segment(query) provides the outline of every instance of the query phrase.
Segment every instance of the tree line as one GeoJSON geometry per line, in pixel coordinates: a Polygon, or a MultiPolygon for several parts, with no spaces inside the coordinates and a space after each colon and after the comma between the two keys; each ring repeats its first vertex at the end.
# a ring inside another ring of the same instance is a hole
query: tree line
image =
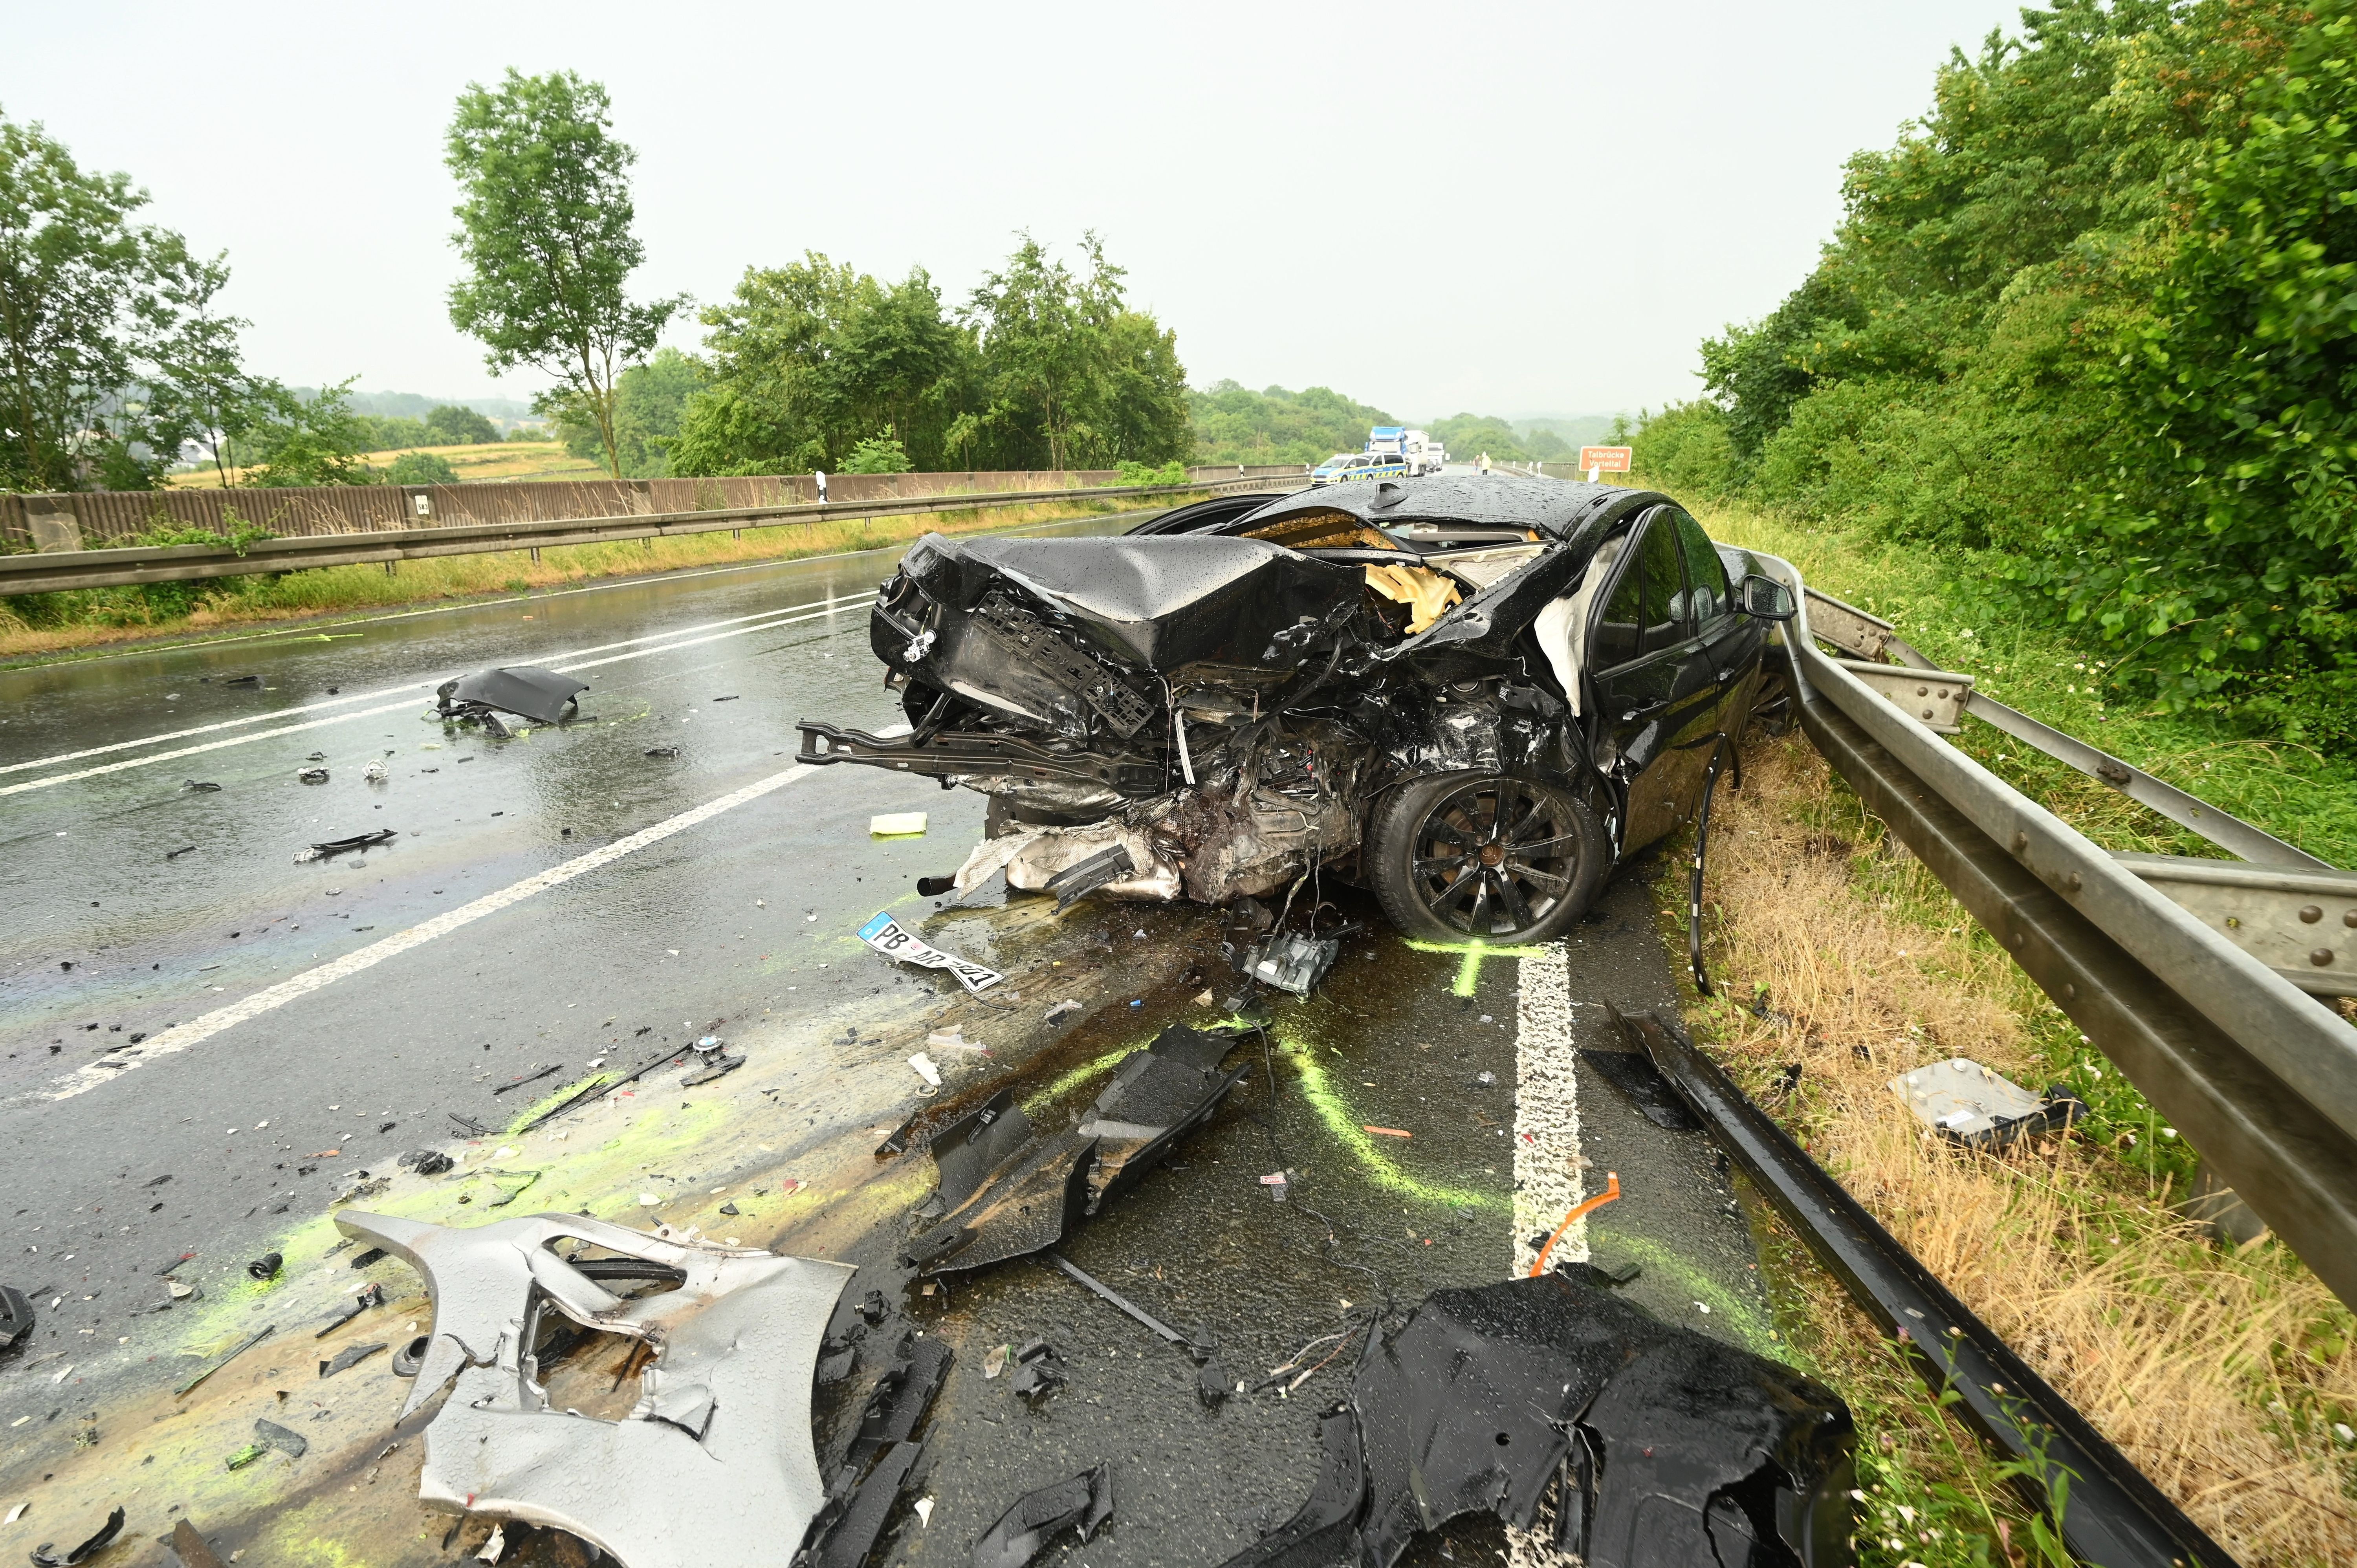
{"type": "Polygon", "coordinates": [[[2010,611],[2072,622],[2110,644],[2121,684],[2169,708],[2210,710],[2287,738],[2357,749],[2357,8],[2348,0],[2058,0],[1939,70],[1931,111],[1891,148],[1857,154],[1845,171],[1845,215],[1816,266],[1774,312],[1702,345],[1706,397],[1650,418],[1637,437],[1640,467],[1655,482],[1755,501],[1947,552],[2010,611]]]}
{"type": "MultiPolygon", "coordinates": [[[[1092,232],[1070,263],[1029,235],[962,301],[949,302],[921,267],[888,283],[813,252],[780,267],[748,267],[730,299],[702,309],[703,352],[657,349],[657,338],[693,302],[633,297],[628,285],[643,260],[628,177],[636,154],[613,134],[607,91],[568,70],[532,77],[511,70],[496,86],[470,85],[458,98],[442,153],[459,191],[453,241],[465,269],[447,297],[452,324],[481,342],[495,374],[533,369],[554,383],[533,403],[576,450],[621,475],[1103,467],[1184,461],[1194,446],[1175,334],[1127,301],[1123,273],[1092,232]]],[[[228,259],[196,253],[182,236],[138,219],[148,198],[124,174],[85,170],[43,127],[0,117],[0,489],[151,489],[192,453],[235,483],[355,483],[403,477],[361,460],[389,446],[484,439],[488,420],[453,405],[414,421],[354,413],[347,382],[315,392],[291,388],[244,365],[238,335],[248,323],[220,309],[228,259]]],[[[421,478],[431,455],[405,455],[421,478]]]]}

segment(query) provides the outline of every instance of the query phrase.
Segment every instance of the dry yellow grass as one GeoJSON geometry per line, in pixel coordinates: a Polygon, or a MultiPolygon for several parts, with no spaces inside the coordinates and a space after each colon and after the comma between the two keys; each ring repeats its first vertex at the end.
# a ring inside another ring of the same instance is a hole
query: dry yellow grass
{"type": "MultiPolygon", "coordinates": [[[[1885,1086],[1898,1072],[1951,1056],[1969,1056],[2034,1086],[2053,1076],[2055,1046],[2076,1036],[1920,864],[1884,835],[1804,741],[1792,736],[1747,758],[1746,789],[1720,798],[1708,879],[1715,967],[1738,993],[1764,987],[1771,1018],[1718,1004],[1696,1020],[1756,1092],[1789,1062],[1803,1065],[1802,1090],[1781,1106],[1784,1122],[1915,1253],[2224,1546],[2248,1564],[2357,1562],[2357,1454],[2333,1429],[2357,1411],[2357,1362],[2349,1314],[2299,1262],[2270,1240],[2232,1253],[2213,1246],[2109,1148],[2079,1135],[2000,1156],[1964,1154],[1929,1135],[1885,1086]]],[[[1889,1391],[1890,1362],[1857,1321],[1816,1324],[1819,1352],[1889,1391]]],[[[1803,1290],[1815,1316],[1846,1313],[1827,1290],[1803,1290]]]]}
{"type": "MultiPolygon", "coordinates": [[[[449,462],[460,480],[607,478],[608,473],[596,462],[573,456],[558,442],[500,442],[479,444],[396,448],[360,455],[360,461],[372,467],[386,468],[395,457],[413,451],[433,454],[449,462]]],[[[211,467],[170,476],[165,482],[169,489],[223,489],[221,475],[211,467]]],[[[228,471],[233,483],[242,482],[247,469],[234,467],[228,471]]]]}

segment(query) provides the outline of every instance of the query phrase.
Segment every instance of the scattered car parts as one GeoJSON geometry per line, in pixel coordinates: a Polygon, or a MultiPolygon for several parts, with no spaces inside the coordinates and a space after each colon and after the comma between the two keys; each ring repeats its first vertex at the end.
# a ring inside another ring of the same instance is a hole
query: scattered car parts
{"type": "Polygon", "coordinates": [[[426,1427],[420,1498],[431,1507],[558,1527],[635,1568],[691,1568],[791,1554],[826,1500],[812,1444],[810,1410],[817,1355],[835,1303],[853,1272],[848,1265],[658,1238],[585,1217],[547,1213],[458,1230],[380,1214],[344,1212],[339,1229],[401,1255],[423,1274],[434,1304],[434,1336],[402,1412],[405,1417],[447,1386],[454,1391],[426,1427]],[[628,1418],[611,1423],[552,1410],[537,1375],[540,1332],[551,1310],[583,1328],[643,1339],[660,1359],[640,1373],[641,1398],[628,1418]],[[627,1273],[676,1288],[631,1299],[609,1292],[587,1265],[610,1281],[627,1273]]]}
{"type": "Polygon", "coordinates": [[[445,720],[487,719],[494,710],[512,714],[540,724],[558,724],[577,712],[577,695],[588,683],[551,671],[532,667],[500,667],[447,681],[436,690],[437,710],[445,720]]]}
{"type": "Polygon", "coordinates": [[[1390,1568],[1417,1534],[1466,1513],[1485,1512],[1528,1530],[1552,1493],[1555,1546],[1595,1568],[1663,1568],[1780,1562],[1824,1568],[1851,1562],[1852,1423],[1840,1397],[1792,1369],[1655,1318],[1618,1296],[1601,1273],[1581,1263],[1482,1288],[1434,1291],[1389,1339],[1371,1336],[1348,1400],[1321,1423],[1325,1462],[1309,1500],[1292,1520],[1230,1560],[1230,1568],[1313,1568],[1333,1563],[1390,1568]]]}
{"type": "Polygon", "coordinates": [[[12,1286],[0,1285],[0,1350],[5,1350],[31,1333],[36,1324],[36,1313],[31,1302],[23,1292],[12,1286]]]}
{"type": "Polygon", "coordinates": [[[30,1555],[36,1568],[70,1568],[93,1557],[112,1543],[123,1529],[125,1520],[125,1510],[120,1505],[113,1509],[105,1522],[98,1531],[60,1557],[54,1553],[53,1543],[44,1542],[34,1549],[30,1555]]]}
{"type": "Polygon", "coordinates": [[[2042,1095],[2035,1094],[1971,1058],[1956,1058],[1927,1065],[1894,1078],[1888,1086],[1921,1122],[1948,1140],[1974,1148],[2004,1148],[2026,1136],[2063,1129],[2088,1113],[2084,1103],[2064,1085],[2051,1085],[2042,1095]]]}
{"type": "Polygon", "coordinates": [[[902,1251],[904,1261],[926,1274],[975,1269],[1050,1247],[1073,1225],[1135,1185],[1183,1133],[1204,1122],[1249,1068],[1222,1075],[1219,1067],[1240,1036],[1206,1033],[1174,1025],[1125,1060],[1075,1129],[1040,1138],[1008,1089],[935,1133],[930,1145],[939,1174],[938,1190],[917,1212],[937,1221],[913,1238],[902,1251]]]}
{"type": "Polygon", "coordinates": [[[296,864],[302,864],[351,851],[361,850],[389,842],[397,836],[394,830],[387,829],[335,840],[314,843],[295,857],[296,864]]]}
{"type": "Polygon", "coordinates": [[[859,929],[858,939],[887,958],[924,967],[948,971],[969,993],[976,993],[1004,980],[1002,972],[933,948],[903,928],[888,913],[880,912],[859,929]]]}

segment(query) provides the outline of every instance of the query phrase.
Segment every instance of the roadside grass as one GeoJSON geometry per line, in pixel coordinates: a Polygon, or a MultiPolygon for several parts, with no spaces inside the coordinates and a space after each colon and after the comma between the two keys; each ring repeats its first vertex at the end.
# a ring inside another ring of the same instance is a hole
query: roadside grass
{"type": "MultiPolygon", "coordinates": [[[[2123,694],[2120,651],[2082,628],[2024,618],[2020,604],[1976,579],[1971,561],[1883,542],[1863,532],[1799,522],[1752,508],[1729,505],[1693,509],[1715,539],[1790,559],[1811,586],[1891,621],[1907,640],[1943,668],[1974,674],[1977,689],[2264,828],[2335,865],[2357,866],[2357,758],[2330,757],[2308,746],[2249,736],[2211,714],[2162,713],[2123,694]]],[[[2104,785],[1973,719],[1953,741],[1986,767],[2108,849],[2222,857],[2224,852],[2143,808],[2104,785]]]]}
{"type": "MultiPolygon", "coordinates": [[[[1719,795],[1706,896],[1708,961],[1723,994],[1687,1000],[1690,1023],[1741,1082],[1913,1252],[2227,1549],[2250,1564],[2357,1562],[2357,1319],[2271,1237],[2224,1251],[2175,1211],[2192,1177],[2192,1153],[1796,734],[1752,749],[1742,791],[1719,795]],[[2067,1083],[2092,1109],[2077,1133],[1998,1155],[1961,1152],[1927,1133],[1886,1086],[1900,1072],[1966,1055],[2031,1088],[2067,1083]],[[1798,1089],[1782,1095],[1776,1080],[1797,1063],[1798,1089]]],[[[1912,1372],[1770,1215],[1766,1254],[1786,1337],[1852,1404],[1860,1430],[1861,1562],[1932,1565],[2035,1561],[2026,1512],[1964,1426],[1941,1415],[1912,1372]]],[[[1664,909],[1683,905],[1683,872],[1663,874],[1664,909]]]]}
{"type": "MultiPolygon", "coordinates": [[[[686,568],[788,560],[905,543],[929,532],[969,533],[1114,513],[1125,509],[1111,500],[1043,502],[1029,506],[800,523],[682,536],[544,548],[536,562],[526,550],[401,562],[390,575],[379,565],[350,565],[165,586],[206,592],[188,610],[177,611],[178,598],[135,588],[86,590],[0,600],[0,660],[63,653],[142,639],[328,616],[340,612],[522,595],[611,578],[648,575],[686,568]]],[[[1172,506],[1200,498],[1184,494],[1168,501],[1172,506]]]]}
{"type": "MultiPolygon", "coordinates": [[[[360,461],[372,467],[386,468],[395,457],[413,451],[432,454],[448,461],[462,482],[492,479],[566,478],[604,478],[611,477],[597,462],[575,456],[559,442],[500,442],[393,448],[359,455],[360,461]]],[[[164,481],[168,488],[199,489],[224,489],[221,472],[208,467],[171,475],[164,481]]],[[[242,481],[248,470],[236,467],[228,470],[233,483],[242,481]]]]}

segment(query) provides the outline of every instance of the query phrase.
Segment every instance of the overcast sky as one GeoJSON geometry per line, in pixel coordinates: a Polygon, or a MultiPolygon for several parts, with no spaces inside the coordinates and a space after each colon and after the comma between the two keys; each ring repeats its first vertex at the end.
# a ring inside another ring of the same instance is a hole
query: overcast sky
{"type": "Polygon", "coordinates": [[[1093,227],[1128,273],[1133,299],[1173,328],[1192,383],[1327,385],[1403,415],[1609,412],[1694,396],[1698,339],[1769,309],[1801,279],[1837,216],[1841,162],[1922,112],[1946,50],[2017,22],[2017,6],[1990,0],[1805,0],[1550,5],[650,5],[156,6],[7,0],[0,111],[43,123],[87,166],[127,171],[155,197],[148,216],[230,257],[252,365],[289,381],[451,396],[530,395],[537,378],[494,379],[446,317],[454,191],[440,154],[454,95],[468,81],[570,67],[610,88],[617,134],[635,146],[641,292],[725,299],[743,270],[815,250],[887,277],[921,263],[958,300],[1025,229],[1061,246],[1093,227]]]}

